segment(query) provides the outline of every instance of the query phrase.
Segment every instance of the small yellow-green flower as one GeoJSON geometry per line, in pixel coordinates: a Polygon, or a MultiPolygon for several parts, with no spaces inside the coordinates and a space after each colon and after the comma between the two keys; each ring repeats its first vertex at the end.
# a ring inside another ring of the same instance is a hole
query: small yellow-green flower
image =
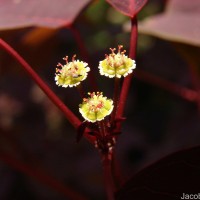
{"type": "Polygon", "coordinates": [[[113,105],[113,101],[110,99],[108,99],[101,94],[103,93],[97,92],[98,93],[92,92],[94,93],[88,93],[89,97],[88,98],[84,98],[82,104],[79,105],[79,110],[82,115],[86,121],[93,122],[100,121],[102,120],[112,112],[114,106],[113,105]]]}
{"type": "Polygon", "coordinates": [[[134,70],[136,67],[135,61],[130,58],[128,58],[125,54],[126,51],[121,51],[123,47],[124,46],[120,45],[118,47],[118,51],[116,54],[115,51],[117,49],[113,48],[115,49],[110,48],[111,52],[108,56],[107,54],[106,57],[104,60],[100,61],[99,66],[100,74],[103,75],[104,75],[110,78],[117,77],[117,78],[121,78],[121,76],[125,77],[129,74],[133,72],[133,68],[134,70]]]}
{"type": "Polygon", "coordinates": [[[58,86],[67,87],[71,87],[79,85],[81,81],[85,80],[89,71],[90,71],[90,68],[89,68],[87,63],[82,61],[76,60],[75,59],[75,55],[74,55],[71,62],[68,62],[68,58],[67,55],[64,59],[66,62],[65,66],[59,63],[57,66],[60,68],[56,68],[55,79],[56,83],[58,86]]]}

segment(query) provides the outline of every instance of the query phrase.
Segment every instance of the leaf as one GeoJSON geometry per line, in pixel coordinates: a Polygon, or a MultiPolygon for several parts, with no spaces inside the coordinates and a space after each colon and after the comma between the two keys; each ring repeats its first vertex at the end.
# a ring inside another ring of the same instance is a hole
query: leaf
{"type": "Polygon", "coordinates": [[[172,154],[164,158],[139,172],[131,179],[117,192],[116,199],[119,200],[139,199],[146,200],[152,199],[157,200],[174,200],[181,199],[183,193],[196,194],[200,193],[199,192],[200,168],[200,146],[189,149],[180,151],[172,154]]]}
{"type": "Polygon", "coordinates": [[[140,11],[147,2],[149,0],[107,0],[108,3],[112,5],[115,9],[119,11],[123,14],[128,16],[132,18],[133,17],[140,11]]]}
{"type": "Polygon", "coordinates": [[[91,0],[58,0],[60,1],[54,0],[50,0],[52,1],[46,0],[0,0],[0,30],[11,29],[22,27],[33,26],[42,26],[47,27],[56,28],[64,26],[68,26],[73,23],[75,19],[81,11],[91,0]]]}
{"type": "Polygon", "coordinates": [[[139,32],[145,34],[151,35],[167,40],[184,43],[197,46],[200,46],[200,1],[198,0],[189,1],[187,0],[170,0],[167,7],[165,12],[162,14],[160,14],[150,17],[143,21],[139,23],[139,32]]]}

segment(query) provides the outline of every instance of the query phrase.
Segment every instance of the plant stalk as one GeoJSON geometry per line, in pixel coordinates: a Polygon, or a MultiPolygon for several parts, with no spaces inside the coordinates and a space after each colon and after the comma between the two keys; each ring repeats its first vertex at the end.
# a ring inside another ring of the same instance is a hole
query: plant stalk
{"type": "MultiPolygon", "coordinates": [[[[74,113],[62,102],[59,98],[48,86],[40,77],[25,60],[8,44],[3,40],[0,37],[0,47],[6,51],[14,58],[19,62],[24,69],[29,75],[43,91],[56,106],[63,112],[65,116],[75,129],[79,129],[78,128],[82,123],[74,113]]],[[[94,138],[87,134],[85,134],[86,138],[92,143],[94,142],[94,138]]],[[[90,130],[86,129],[86,133],[90,130]]]]}
{"type": "Polygon", "coordinates": [[[115,76],[114,87],[114,93],[113,98],[114,106],[113,111],[111,115],[111,124],[113,124],[115,120],[116,116],[116,113],[118,106],[120,91],[120,79],[116,77],[115,76]]]}
{"type": "Polygon", "coordinates": [[[111,168],[112,162],[112,155],[110,152],[107,154],[103,154],[102,157],[103,171],[105,186],[107,196],[107,200],[114,200],[114,184],[112,174],[112,166],[111,168]]]}
{"type": "Polygon", "coordinates": [[[69,121],[74,127],[74,128],[78,128],[81,123],[81,122],[72,112],[58,97],[47,85],[40,77],[25,60],[9,45],[4,41],[1,38],[0,40],[0,47],[1,47],[5,50],[21,64],[22,66],[31,77],[43,91],[52,101],[64,114],[69,121]]]}
{"type": "MultiPolygon", "coordinates": [[[[116,117],[120,119],[121,118],[123,117],[124,110],[128,94],[130,87],[131,82],[133,74],[133,73],[129,75],[124,79],[120,95],[120,97],[117,112],[117,113],[116,117]]],[[[130,43],[130,47],[129,56],[130,58],[135,59],[136,57],[137,39],[138,35],[137,24],[137,17],[135,16],[131,19],[131,23],[132,27],[131,30],[130,43]]]]}
{"type": "Polygon", "coordinates": [[[163,79],[155,75],[143,70],[137,69],[137,70],[134,76],[139,80],[143,81],[150,84],[161,88],[169,92],[173,93],[178,96],[179,96],[184,99],[191,102],[196,102],[199,100],[199,96],[198,92],[193,89],[192,89],[178,85],[178,84],[170,82],[170,81],[163,79]]]}

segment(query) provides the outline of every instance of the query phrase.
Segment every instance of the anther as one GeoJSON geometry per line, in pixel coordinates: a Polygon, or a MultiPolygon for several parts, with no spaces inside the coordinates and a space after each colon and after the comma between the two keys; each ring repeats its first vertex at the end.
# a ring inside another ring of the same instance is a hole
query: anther
{"type": "Polygon", "coordinates": [[[108,142],[107,145],[109,147],[111,147],[112,146],[110,142],[108,142]]]}
{"type": "Polygon", "coordinates": [[[58,63],[57,65],[58,67],[62,67],[64,66],[60,63],[58,63]]]}
{"type": "Polygon", "coordinates": [[[76,57],[76,54],[74,54],[72,58],[72,62],[74,62],[76,57]]]}
{"type": "Polygon", "coordinates": [[[63,60],[65,60],[67,65],[68,61],[68,56],[64,57],[63,60]]]}
{"type": "Polygon", "coordinates": [[[123,45],[118,45],[118,53],[120,53],[122,48],[123,48],[123,45]]]}
{"type": "Polygon", "coordinates": [[[110,48],[110,49],[112,53],[113,56],[115,53],[116,48],[110,48]]]}

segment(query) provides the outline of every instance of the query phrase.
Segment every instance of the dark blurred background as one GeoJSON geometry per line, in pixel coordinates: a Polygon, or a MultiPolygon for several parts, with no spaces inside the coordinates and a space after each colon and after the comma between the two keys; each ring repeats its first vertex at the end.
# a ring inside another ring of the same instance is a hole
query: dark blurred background
{"type": "MultiPolygon", "coordinates": [[[[105,198],[102,175],[101,163],[97,150],[87,141],[83,138],[77,145],[76,140],[76,132],[63,115],[50,101],[30,78],[17,62],[1,49],[0,54],[0,147],[2,154],[0,164],[0,200],[7,200],[44,200],[67,199],[66,197],[17,169],[18,161],[28,164],[33,169],[40,169],[81,193],[96,200],[105,198]],[[13,162],[8,160],[14,158],[13,162]]],[[[146,72],[184,88],[193,89],[192,78],[188,65],[190,65],[184,55],[180,53],[180,49],[193,55],[198,55],[199,48],[186,43],[167,40],[145,34],[139,34],[138,43],[136,76],[134,76],[127,102],[125,113],[126,120],[123,124],[123,131],[116,146],[117,158],[119,162],[124,179],[127,179],[139,170],[168,154],[175,151],[200,144],[200,136],[199,109],[197,103],[181,96],[172,90],[164,88],[160,84],[140,76],[140,70],[146,72]]],[[[82,119],[78,111],[78,105],[82,102],[75,88],[57,88],[54,80],[55,68],[58,62],[62,62],[62,58],[66,55],[71,56],[75,53],[81,59],[81,54],[71,31],[67,29],[54,29],[29,27],[17,29],[0,31],[0,36],[23,56],[46,82],[65,103],[75,113],[82,119]]],[[[91,67],[96,75],[100,90],[108,97],[112,97],[113,87],[113,80],[99,76],[97,68],[98,62],[104,58],[104,54],[109,52],[109,47],[115,47],[119,44],[123,44],[125,49],[129,50],[129,18],[119,13],[103,1],[95,1],[79,15],[74,24],[81,36],[90,57],[91,67]]],[[[142,20],[158,13],[163,13],[167,1],[151,0],[138,15],[138,19],[142,20]]],[[[90,86],[87,82],[84,87],[89,91],[90,86]]],[[[199,64],[194,57],[193,62],[198,66],[199,64]]]]}

